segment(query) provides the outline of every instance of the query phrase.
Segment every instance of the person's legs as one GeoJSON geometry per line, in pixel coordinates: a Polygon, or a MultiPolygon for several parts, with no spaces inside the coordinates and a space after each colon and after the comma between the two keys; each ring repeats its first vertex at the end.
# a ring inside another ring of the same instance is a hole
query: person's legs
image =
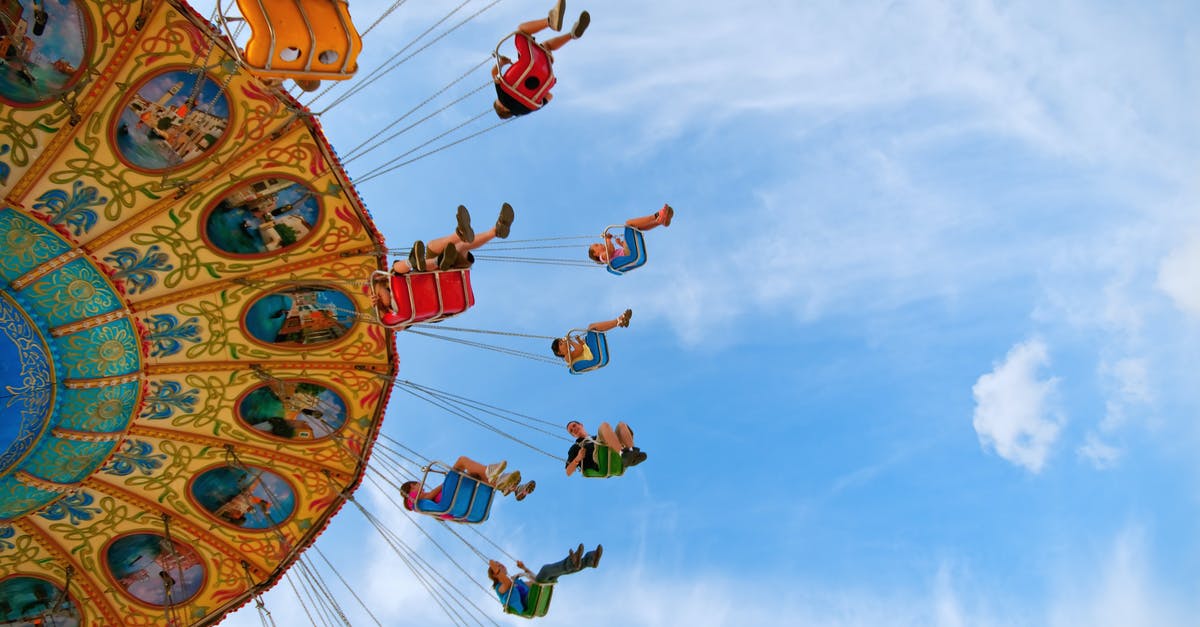
{"type": "Polygon", "coordinates": [[[616,437],[619,439],[622,449],[635,447],[634,442],[633,432],[625,422],[618,422],[615,431],[616,437]]]}
{"type": "Polygon", "coordinates": [[[633,218],[626,221],[625,225],[644,231],[652,229],[658,226],[669,226],[675,210],[665,203],[663,208],[656,213],[646,216],[633,218]]]}
{"type": "Polygon", "coordinates": [[[486,466],[465,456],[460,456],[453,465],[454,469],[462,472],[476,479],[487,482],[489,481],[492,475],[499,476],[503,471],[506,466],[506,462],[502,461],[486,466]]]}
{"type": "Polygon", "coordinates": [[[596,322],[588,325],[587,329],[603,333],[613,329],[618,326],[625,327],[629,326],[629,322],[631,318],[632,312],[629,308],[618,317],[611,320],[596,322]]]}
{"type": "Polygon", "coordinates": [[[578,556],[570,553],[567,557],[557,562],[549,563],[542,566],[535,575],[535,581],[539,583],[556,583],[559,577],[577,572],[582,569],[583,565],[578,556]]]}
{"type": "Polygon", "coordinates": [[[598,438],[604,445],[614,450],[619,451],[625,448],[621,440],[608,422],[603,422],[599,424],[598,433],[598,438]]]}
{"type": "Polygon", "coordinates": [[[552,52],[557,50],[573,39],[572,35],[568,33],[554,37],[545,41],[540,43],[541,46],[552,52]]]}
{"type": "Polygon", "coordinates": [[[543,19],[534,20],[522,23],[517,28],[518,31],[529,35],[533,35],[548,28],[551,26],[547,18],[541,18],[543,19]]]}

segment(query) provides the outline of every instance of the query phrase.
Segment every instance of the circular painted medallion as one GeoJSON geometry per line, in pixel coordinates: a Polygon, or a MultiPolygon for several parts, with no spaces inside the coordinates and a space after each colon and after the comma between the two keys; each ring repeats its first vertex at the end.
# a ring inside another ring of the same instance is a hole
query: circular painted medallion
{"type": "Polygon", "coordinates": [[[316,285],[303,285],[277,291],[260,297],[251,303],[243,317],[244,329],[251,338],[263,343],[279,347],[305,347],[333,342],[348,334],[357,317],[357,312],[349,296],[337,289],[316,285]]]}
{"type": "Polygon", "coordinates": [[[343,399],[335,392],[319,384],[307,381],[283,381],[275,385],[263,385],[253,389],[243,396],[238,405],[238,418],[250,427],[274,437],[301,442],[322,439],[339,430],[345,423],[347,416],[347,408],[343,399]]]}
{"type": "Polygon", "coordinates": [[[207,470],[193,479],[189,488],[190,495],[205,511],[224,523],[248,530],[263,530],[273,528],[287,521],[295,511],[296,495],[289,483],[277,474],[261,468],[226,465],[207,470]]]}
{"type": "Polygon", "coordinates": [[[0,101],[17,107],[40,106],[53,101],[73,87],[86,70],[85,63],[91,53],[91,36],[86,14],[74,0],[11,0],[0,3],[0,101]]]}
{"type": "Polygon", "coordinates": [[[105,565],[120,588],[134,598],[147,604],[157,606],[175,605],[185,602],[196,594],[203,586],[205,575],[204,565],[198,553],[192,547],[177,541],[169,541],[162,535],[155,533],[136,533],[117,538],[103,551],[105,565]]]}
{"type": "Polygon", "coordinates": [[[0,581],[0,624],[21,627],[47,626],[66,627],[79,627],[81,615],[73,600],[57,585],[42,578],[26,576],[13,576],[0,581]]]}
{"type": "Polygon", "coordinates": [[[234,256],[254,256],[275,254],[297,246],[309,238],[320,217],[321,207],[314,191],[302,183],[284,178],[268,177],[240,184],[229,189],[203,219],[203,237],[217,250],[234,256]]]}
{"type": "Polygon", "coordinates": [[[0,405],[0,452],[0,472],[20,460],[37,441],[45,426],[51,409],[54,396],[53,367],[48,347],[32,321],[7,291],[0,291],[0,390],[4,390],[7,397],[0,405]]]}
{"type": "Polygon", "coordinates": [[[215,149],[225,134],[229,123],[230,111],[227,97],[222,89],[207,73],[181,68],[158,73],[143,81],[132,90],[132,94],[119,109],[112,131],[118,156],[129,166],[143,171],[158,172],[174,169],[205,157],[215,149]]]}

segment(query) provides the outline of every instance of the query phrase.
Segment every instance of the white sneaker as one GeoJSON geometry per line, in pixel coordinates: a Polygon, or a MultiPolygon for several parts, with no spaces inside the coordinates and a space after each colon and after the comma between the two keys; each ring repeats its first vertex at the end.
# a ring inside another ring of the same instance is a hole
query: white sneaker
{"type": "Polygon", "coordinates": [[[565,11],[565,0],[558,0],[555,5],[549,12],[547,20],[551,29],[555,31],[561,31],[563,24],[563,15],[565,11]]]}
{"type": "Polygon", "coordinates": [[[486,466],[486,473],[487,483],[495,485],[505,470],[507,462],[506,461],[502,461],[486,466]]]}

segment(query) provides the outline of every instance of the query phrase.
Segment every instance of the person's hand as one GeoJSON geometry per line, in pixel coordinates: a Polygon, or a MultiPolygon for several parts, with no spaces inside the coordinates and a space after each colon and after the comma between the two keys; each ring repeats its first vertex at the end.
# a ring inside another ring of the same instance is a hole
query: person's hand
{"type": "Polygon", "coordinates": [[[525,565],[522,561],[518,560],[517,559],[516,564],[519,568],[523,570],[527,570],[527,569],[525,565]]]}

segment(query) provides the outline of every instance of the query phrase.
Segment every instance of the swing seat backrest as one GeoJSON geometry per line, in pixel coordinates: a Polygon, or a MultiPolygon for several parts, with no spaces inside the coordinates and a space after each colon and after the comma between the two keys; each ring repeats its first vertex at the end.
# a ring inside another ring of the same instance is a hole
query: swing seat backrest
{"type": "MultiPolygon", "coordinates": [[[[350,18],[346,0],[236,0],[239,9],[251,32],[242,59],[258,76],[278,78],[329,80],[344,80],[352,77],[357,70],[357,58],[362,48],[361,38],[350,18]]],[[[229,25],[222,11],[221,19],[228,32],[229,25]]]]}
{"type": "Polygon", "coordinates": [[[460,522],[471,524],[476,524],[484,522],[488,519],[495,494],[495,489],[490,485],[479,483],[473,494],[468,511],[460,522]]]}
{"type": "Polygon", "coordinates": [[[533,37],[519,31],[511,34],[500,41],[497,45],[494,55],[499,63],[499,49],[511,36],[518,55],[516,62],[501,70],[497,84],[507,94],[532,111],[540,108],[546,95],[556,83],[556,78],[553,73],[553,59],[550,53],[537,44],[533,37]]]}
{"type": "Polygon", "coordinates": [[[390,276],[389,283],[395,312],[381,316],[380,321],[385,327],[401,330],[414,324],[426,322],[437,322],[464,312],[475,304],[469,269],[412,273],[390,276]]]}
{"type": "Polygon", "coordinates": [[[643,232],[630,226],[613,225],[608,227],[603,233],[607,234],[616,229],[624,229],[623,237],[627,248],[627,254],[611,258],[605,268],[611,273],[619,276],[629,271],[640,267],[646,263],[647,256],[643,232]]]}
{"type": "Polygon", "coordinates": [[[624,475],[625,468],[619,452],[614,450],[609,447],[601,445],[597,445],[595,449],[595,455],[598,469],[583,469],[583,476],[589,478],[606,478],[624,475]]]}
{"type": "Polygon", "coordinates": [[[439,515],[447,513],[454,504],[454,499],[457,493],[461,476],[458,472],[450,471],[439,471],[431,469],[427,470],[422,480],[421,491],[425,491],[430,475],[443,475],[442,489],[440,502],[427,499],[419,499],[416,504],[416,510],[421,513],[439,515]]]}
{"type": "MultiPolygon", "coordinates": [[[[552,596],[554,583],[540,583],[528,580],[529,590],[525,600],[523,612],[517,612],[510,608],[506,598],[504,608],[505,613],[530,619],[538,617],[543,617],[547,614],[552,596]]],[[[510,588],[509,595],[517,593],[516,579],[527,579],[522,575],[517,575],[514,579],[514,585],[510,588]]]]}
{"type": "Polygon", "coordinates": [[[485,520],[490,507],[494,491],[491,487],[471,477],[462,476],[459,482],[459,486],[455,496],[452,509],[448,512],[455,522],[481,522],[485,520]],[[472,520],[471,513],[474,513],[477,520],[472,520]]]}
{"type": "Polygon", "coordinates": [[[573,374],[581,374],[601,368],[608,364],[609,357],[607,341],[604,333],[591,330],[579,329],[573,329],[567,333],[568,340],[583,337],[586,344],[592,354],[592,360],[582,359],[572,362],[569,366],[569,371],[573,374]]]}

